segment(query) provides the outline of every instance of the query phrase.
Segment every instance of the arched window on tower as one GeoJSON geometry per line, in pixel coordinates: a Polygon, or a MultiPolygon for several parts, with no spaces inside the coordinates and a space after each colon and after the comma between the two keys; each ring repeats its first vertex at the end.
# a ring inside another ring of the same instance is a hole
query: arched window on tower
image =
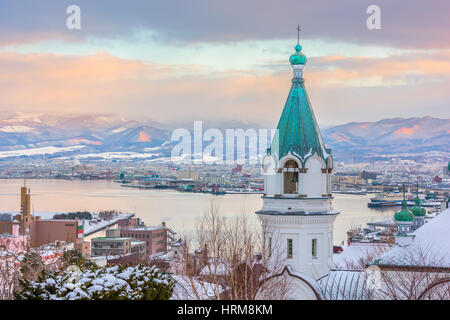
{"type": "Polygon", "coordinates": [[[297,162],[293,160],[288,160],[285,164],[283,168],[284,191],[284,194],[294,194],[298,193],[298,172],[299,174],[298,166],[297,162]]]}

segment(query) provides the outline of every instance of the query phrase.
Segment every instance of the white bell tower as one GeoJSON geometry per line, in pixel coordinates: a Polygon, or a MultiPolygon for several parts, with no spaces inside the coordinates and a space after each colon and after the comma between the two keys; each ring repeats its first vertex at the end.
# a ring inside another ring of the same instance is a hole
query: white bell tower
{"type": "Polygon", "coordinates": [[[304,274],[317,279],[327,274],[332,266],[333,246],[333,224],[338,212],[332,209],[331,174],[333,167],[333,161],[330,149],[325,148],[304,84],[303,69],[307,59],[301,52],[302,46],[297,44],[295,48],[296,52],[290,57],[290,62],[294,70],[291,89],[278,124],[277,131],[264,159],[264,183],[263,208],[256,212],[263,225],[263,236],[266,253],[275,259],[282,259],[284,264],[290,266],[293,271],[304,274]]]}

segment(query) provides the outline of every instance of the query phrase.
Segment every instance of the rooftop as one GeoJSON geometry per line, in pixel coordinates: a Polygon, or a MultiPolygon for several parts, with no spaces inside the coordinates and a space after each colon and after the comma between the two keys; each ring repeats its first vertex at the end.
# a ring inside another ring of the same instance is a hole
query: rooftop
{"type": "Polygon", "coordinates": [[[328,211],[306,212],[304,211],[285,211],[283,212],[279,211],[265,210],[260,210],[255,212],[256,214],[275,215],[296,216],[305,216],[326,215],[336,215],[340,213],[336,210],[328,211]]]}
{"type": "Polygon", "coordinates": [[[121,237],[95,237],[97,238],[92,238],[91,242],[92,241],[97,240],[116,240],[121,241],[126,240],[131,238],[121,237]]]}
{"type": "Polygon", "coordinates": [[[165,229],[168,227],[160,226],[143,226],[145,227],[140,227],[124,229],[124,230],[133,231],[151,231],[163,229],[165,229]]]}
{"type": "Polygon", "coordinates": [[[395,245],[373,260],[371,264],[386,266],[402,266],[439,267],[450,268],[450,233],[448,232],[450,224],[450,208],[442,212],[411,234],[414,235],[413,241],[408,245],[403,246],[399,245],[395,245]]]}

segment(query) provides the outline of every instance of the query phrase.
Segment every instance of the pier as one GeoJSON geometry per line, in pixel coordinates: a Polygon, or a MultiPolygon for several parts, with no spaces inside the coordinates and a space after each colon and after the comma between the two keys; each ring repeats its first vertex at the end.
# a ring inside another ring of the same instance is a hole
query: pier
{"type": "Polygon", "coordinates": [[[86,221],[90,223],[90,220],[84,220],[84,225],[83,223],[84,228],[83,233],[86,236],[107,228],[113,225],[118,223],[120,221],[129,219],[135,215],[134,213],[123,213],[112,219],[108,220],[104,220],[96,224],[91,226],[86,224],[86,221]]]}

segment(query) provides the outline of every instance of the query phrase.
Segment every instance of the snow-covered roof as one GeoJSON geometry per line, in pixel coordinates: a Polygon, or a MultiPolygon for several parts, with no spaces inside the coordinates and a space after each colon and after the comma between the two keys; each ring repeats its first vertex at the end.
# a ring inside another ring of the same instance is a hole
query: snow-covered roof
{"type": "Polygon", "coordinates": [[[375,257],[378,256],[390,247],[388,244],[380,243],[353,243],[349,246],[346,246],[342,252],[337,254],[333,254],[333,261],[335,269],[347,269],[352,268],[363,269],[366,263],[375,257]]]}
{"type": "Polygon", "coordinates": [[[450,268],[450,208],[445,210],[411,234],[415,237],[408,245],[403,246],[398,244],[389,249],[372,261],[373,264],[383,266],[404,266],[437,267],[450,268]]]}
{"type": "Polygon", "coordinates": [[[227,261],[219,261],[212,259],[212,262],[204,266],[202,270],[200,271],[200,275],[225,275],[229,274],[232,267],[230,263],[227,261]]]}
{"type": "Polygon", "coordinates": [[[130,241],[130,243],[132,246],[137,245],[144,244],[147,242],[143,241],[139,241],[133,240],[134,241],[130,241]]]}
{"type": "Polygon", "coordinates": [[[152,231],[166,229],[166,227],[162,226],[143,226],[139,227],[134,227],[126,229],[128,231],[152,231]]]}
{"type": "Polygon", "coordinates": [[[171,299],[172,300],[202,300],[213,299],[217,296],[215,295],[219,295],[223,292],[223,288],[219,285],[208,282],[197,280],[192,277],[181,275],[172,275],[172,277],[176,282],[171,299]]]}

